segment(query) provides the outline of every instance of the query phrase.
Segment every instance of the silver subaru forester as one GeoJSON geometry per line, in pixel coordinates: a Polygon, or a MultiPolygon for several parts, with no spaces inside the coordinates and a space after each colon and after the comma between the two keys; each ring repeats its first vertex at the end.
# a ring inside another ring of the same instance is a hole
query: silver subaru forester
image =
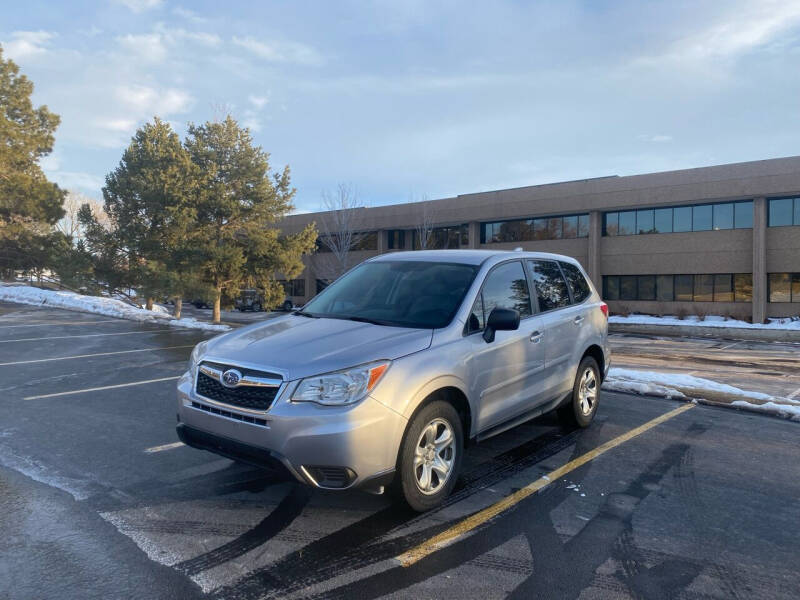
{"type": "Polygon", "coordinates": [[[379,493],[389,484],[414,510],[423,511],[439,505],[455,486],[465,447],[553,409],[569,424],[588,427],[597,411],[601,384],[608,370],[607,307],[578,263],[570,257],[543,253],[464,250],[395,252],[370,259],[347,272],[298,311],[238,329],[198,344],[191,356],[189,369],[178,381],[178,435],[185,444],[259,466],[282,465],[300,482],[326,489],[358,488],[379,493]]]}

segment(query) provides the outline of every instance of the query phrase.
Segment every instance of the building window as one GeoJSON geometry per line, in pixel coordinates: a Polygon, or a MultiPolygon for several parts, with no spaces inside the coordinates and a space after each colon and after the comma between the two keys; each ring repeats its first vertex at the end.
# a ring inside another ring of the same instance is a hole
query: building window
{"type": "Polygon", "coordinates": [[[778,303],[796,302],[800,303],[800,273],[772,273],[768,275],[769,285],[769,302],[778,303]]]}
{"type": "MultiPolygon", "coordinates": [[[[752,201],[743,201],[638,210],[634,211],[608,212],[603,215],[603,234],[608,236],[680,232],[739,229],[752,227],[752,201]]],[[[800,198],[798,198],[798,211],[800,211],[800,198]]]]}
{"type": "MultiPolygon", "coordinates": [[[[377,231],[370,231],[366,232],[355,232],[351,234],[350,250],[354,251],[365,250],[377,250],[377,231]]],[[[324,235],[319,236],[316,241],[316,252],[321,253],[327,253],[331,252],[331,246],[338,247],[339,245],[344,246],[345,240],[339,238],[339,233],[331,233],[330,238],[330,245],[324,235]]]]}
{"type": "MultiPolygon", "coordinates": [[[[670,302],[674,301],[697,302],[752,302],[752,274],[731,274],[660,275],[627,275],[621,276],[611,275],[603,277],[603,291],[605,300],[626,300],[670,302]]],[[[797,301],[800,301],[800,274],[797,274],[797,301]]]]}
{"type": "Polygon", "coordinates": [[[387,230],[387,236],[388,240],[387,241],[388,249],[405,249],[405,230],[387,230]]]}
{"type": "MultiPolygon", "coordinates": [[[[556,216],[529,219],[520,219],[498,222],[489,222],[481,224],[480,240],[482,244],[562,239],[570,239],[588,237],[589,221],[589,214],[582,215],[556,216]]],[[[468,245],[468,233],[465,225],[462,234],[462,245],[468,245]]]]}
{"type": "Polygon", "coordinates": [[[800,196],[793,198],[769,199],[769,226],[783,226],[800,225],[800,196]]]}
{"type": "Polygon", "coordinates": [[[324,290],[324,289],[330,285],[331,281],[331,280],[327,279],[323,279],[317,278],[316,281],[316,293],[318,294],[324,290]]]}
{"type": "Polygon", "coordinates": [[[297,297],[305,297],[305,279],[294,279],[292,280],[277,280],[283,286],[286,296],[297,297]]]}
{"type": "MultiPolygon", "coordinates": [[[[425,249],[459,249],[462,239],[468,239],[467,224],[462,225],[439,227],[434,228],[429,231],[428,238],[425,249]]],[[[415,230],[412,233],[412,241],[413,249],[420,250],[421,248],[419,231],[415,230]]]]}
{"type": "Polygon", "coordinates": [[[734,275],[734,302],[752,302],[752,274],[748,273],[740,273],[734,275]]]}

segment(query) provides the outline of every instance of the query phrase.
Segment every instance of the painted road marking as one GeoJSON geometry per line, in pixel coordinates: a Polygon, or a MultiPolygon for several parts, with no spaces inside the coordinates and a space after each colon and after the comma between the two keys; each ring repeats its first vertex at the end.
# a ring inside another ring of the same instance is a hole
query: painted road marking
{"type": "Polygon", "coordinates": [[[800,394],[800,388],[798,388],[788,396],[788,399],[793,399],[800,394]]]}
{"type": "Polygon", "coordinates": [[[195,347],[192,345],[183,345],[179,346],[161,347],[108,352],[89,354],[77,355],[62,357],[39,359],[31,360],[0,363],[0,366],[6,366],[37,363],[84,358],[115,355],[140,352],[157,351],[171,349],[185,349],[195,347]]]}
{"type": "Polygon", "coordinates": [[[99,323],[124,322],[122,319],[108,319],[106,320],[86,321],[66,322],[54,321],[20,325],[0,325],[0,329],[10,328],[29,327],[54,326],[71,325],[79,325],[99,323]]]}
{"type": "Polygon", "coordinates": [[[35,341],[72,338],[95,337],[106,336],[127,335],[162,332],[171,331],[177,331],[174,329],[164,329],[160,330],[153,330],[137,331],[123,332],[107,333],[93,334],[73,335],[48,337],[32,338],[24,338],[5,340],[0,340],[0,343],[35,341]]]}
{"type": "Polygon", "coordinates": [[[630,440],[656,426],[694,407],[694,404],[684,404],[603,444],[558,468],[492,505],[478,512],[425,542],[396,557],[403,567],[408,567],[474,530],[517,504],[521,501],[544,488],[554,481],[616,447],[630,440]]]}
{"type": "Polygon", "coordinates": [[[175,442],[173,443],[165,444],[145,449],[144,452],[147,453],[155,453],[176,448],[184,446],[183,442],[175,442]]]}
{"type": "Polygon", "coordinates": [[[49,398],[98,391],[142,385],[151,383],[175,380],[179,379],[181,376],[173,376],[171,377],[167,377],[120,384],[83,389],[84,390],[76,390],[47,394],[24,397],[23,400],[32,400],[49,398]]]}

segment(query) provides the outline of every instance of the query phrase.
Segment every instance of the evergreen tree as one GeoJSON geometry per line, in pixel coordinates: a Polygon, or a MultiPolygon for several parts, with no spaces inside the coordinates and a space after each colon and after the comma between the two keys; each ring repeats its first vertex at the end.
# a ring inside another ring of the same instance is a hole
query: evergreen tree
{"type": "Polygon", "coordinates": [[[196,199],[196,220],[193,225],[190,241],[193,251],[192,263],[198,266],[200,280],[213,290],[213,321],[219,323],[221,295],[235,296],[242,287],[257,287],[263,290],[269,303],[273,304],[284,293],[273,277],[277,271],[291,279],[303,270],[301,255],[314,247],[317,233],[313,224],[296,235],[283,236],[274,225],[293,208],[291,201],[295,191],[291,186],[289,167],[273,175],[269,163],[269,155],[253,144],[249,129],[240,127],[229,115],[224,121],[190,126],[185,146],[193,162],[206,177],[196,199]]]}
{"type": "Polygon", "coordinates": [[[4,60],[0,47],[0,148],[0,268],[8,274],[19,268],[28,268],[29,257],[37,253],[41,258],[41,250],[51,232],[52,226],[64,215],[62,205],[64,193],[56,184],[47,180],[38,161],[51,152],[54,141],[54,133],[60,121],[59,117],[48,110],[46,106],[34,107],[31,101],[33,83],[18,72],[19,68],[12,60],[4,60]]]}

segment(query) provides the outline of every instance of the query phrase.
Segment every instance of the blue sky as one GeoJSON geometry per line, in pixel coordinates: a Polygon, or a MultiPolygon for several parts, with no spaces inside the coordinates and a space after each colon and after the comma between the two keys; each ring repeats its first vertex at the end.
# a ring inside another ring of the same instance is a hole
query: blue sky
{"type": "Polygon", "coordinates": [[[256,141],[271,153],[273,166],[291,165],[298,211],[318,210],[322,191],[344,181],[356,185],[363,203],[374,205],[611,174],[629,174],[800,154],[800,1],[668,1],[439,2],[432,0],[357,2],[178,2],[170,0],[122,0],[107,2],[46,2],[27,0],[6,5],[0,30],[0,44],[36,84],[35,101],[62,115],[55,151],[43,164],[49,176],[66,187],[100,198],[104,175],[114,168],[136,127],[158,114],[183,134],[187,121],[201,122],[228,111],[252,129],[256,141]]]}

